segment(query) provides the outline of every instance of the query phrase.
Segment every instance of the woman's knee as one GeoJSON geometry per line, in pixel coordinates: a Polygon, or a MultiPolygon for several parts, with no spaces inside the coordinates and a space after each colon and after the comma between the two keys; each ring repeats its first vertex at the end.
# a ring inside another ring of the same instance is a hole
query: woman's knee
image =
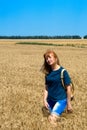
{"type": "Polygon", "coordinates": [[[49,121],[51,121],[55,122],[59,120],[61,118],[59,116],[55,114],[53,114],[49,115],[49,119],[48,117],[49,121]]]}

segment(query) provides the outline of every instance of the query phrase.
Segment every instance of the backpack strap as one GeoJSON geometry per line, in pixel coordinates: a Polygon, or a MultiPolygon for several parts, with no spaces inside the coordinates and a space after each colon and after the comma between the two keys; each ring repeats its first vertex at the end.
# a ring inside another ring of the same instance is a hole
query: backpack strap
{"type": "Polygon", "coordinates": [[[63,74],[65,70],[64,67],[61,72],[61,81],[64,88],[66,89],[64,83],[64,75],[63,74]]]}
{"type": "MultiPolygon", "coordinates": [[[[62,85],[66,91],[66,88],[64,84],[64,71],[67,70],[63,68],[61,72],[61,79],[62,85]]],[[[75,99],[74,98],[74,85],[72,81],[70,85],[71,85],[71,100],[75,99]]]]}

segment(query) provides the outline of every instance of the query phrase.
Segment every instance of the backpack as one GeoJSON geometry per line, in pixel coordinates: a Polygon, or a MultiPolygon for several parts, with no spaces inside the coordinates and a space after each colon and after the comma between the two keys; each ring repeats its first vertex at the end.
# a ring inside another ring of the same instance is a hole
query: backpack
{"type": "MultiPolygon", "coordinates": [[[[71,79],[71,85],[70,83],[71,89],[71,102],[74,98],[74,85],[71,79]]],[[[64,85],[64,74],[63,74],[65,70],[66,69],[62,69],[61,74],[61,79],[62,85],[66,90],[66,87],[64,85]]]]}

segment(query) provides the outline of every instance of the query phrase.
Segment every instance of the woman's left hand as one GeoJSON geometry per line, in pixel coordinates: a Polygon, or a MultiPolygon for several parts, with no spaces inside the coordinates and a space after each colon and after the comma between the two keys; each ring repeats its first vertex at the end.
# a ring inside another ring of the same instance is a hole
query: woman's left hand
{"type": "Polygon", "coordinates": [[[73,111],[71,103],[68,103],[67,106],[67,111],[68,113],[72,113],[73,111]]]}

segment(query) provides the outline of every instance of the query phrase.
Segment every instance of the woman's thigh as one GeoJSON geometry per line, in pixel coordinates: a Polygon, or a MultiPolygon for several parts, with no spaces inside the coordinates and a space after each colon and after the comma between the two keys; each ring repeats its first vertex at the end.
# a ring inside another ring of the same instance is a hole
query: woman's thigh
{"type": "Polygon", "coordinates": [[[57,102],[56,103],[53,108],[51,112],[51,114],[53,114],[58,115],[58,116],[62,114],[62,113],[65,109],[67,105],[67,100],[65,99],[63,100],[61,100],[57,102]]]}

